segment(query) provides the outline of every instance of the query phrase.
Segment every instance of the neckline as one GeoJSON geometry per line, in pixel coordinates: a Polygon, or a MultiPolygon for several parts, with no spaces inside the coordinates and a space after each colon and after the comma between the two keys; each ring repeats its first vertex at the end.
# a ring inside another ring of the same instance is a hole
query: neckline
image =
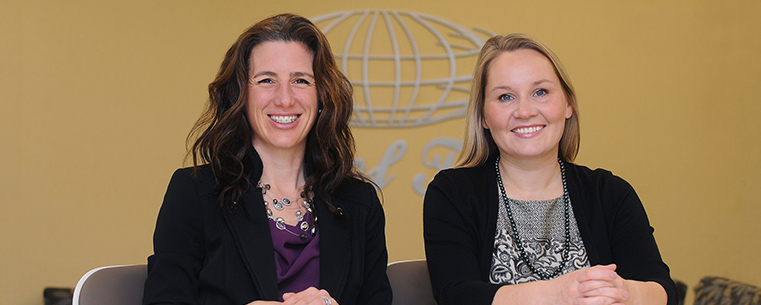
{"type": "Polygon", "coordinates": [[[506,197],[508,201],[516,203],[535,204],[550,204],[555,203],[562,202],[564,195],[561,195],[555,198],[542,200],[529,200],[515,199],[511,197],[507,196],[506,197]]]}

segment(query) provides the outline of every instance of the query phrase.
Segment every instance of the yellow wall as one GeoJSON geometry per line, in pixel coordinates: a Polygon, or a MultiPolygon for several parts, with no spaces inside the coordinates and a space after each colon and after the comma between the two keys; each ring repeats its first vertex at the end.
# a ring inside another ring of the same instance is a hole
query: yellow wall
{"type": "MultiPolygon", "coordinates": [[[[470,1],[228,1],[215,4],[198,1],[0,1],[0,17],[0,294],[5,304],[41,305],[44,286],[73,287],[80,276],[90,269],[101,265],[143,263],[151,251],[152,229],[171,171],[183,165],[185,136],[205,103],[207,83],[211,81],[225,51],[244,28],[265,16],[288,11],[312,17],[342,10],[381,9],[420,12],[449,20],[468,28],[480,27],[496,33],[522,32],[538,37],[554,48],[570,72],[580,98],[582,129],[581,164],[610,169],[633,184],[648,210],[663,256],[672,268],[672,275],[693,287],[703,275],[719,275],[761,285],[759,228],[761,188],[761,58],[760,22],[761,2],[757,1],[470,1]]],[[[461,138],[462,118],[433,125],[404,129],[354,129],[359,155],[373,168],[391,143],[402,138],[409,144],[407,152],[388,171],[395,179],[384,189],[390,260],[422,258],[421,197],[412,191],[411,178],[420,172],[430,179],[436,171],[421,165],[422,146],[437,137],[461,138]]]]}

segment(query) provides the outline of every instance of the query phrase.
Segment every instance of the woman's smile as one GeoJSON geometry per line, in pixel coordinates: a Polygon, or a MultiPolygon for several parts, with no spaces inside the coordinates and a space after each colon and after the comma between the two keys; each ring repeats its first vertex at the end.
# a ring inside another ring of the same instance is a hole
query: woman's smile
{"type": "Polygon", "coordinates": [[[273,121],[279,124],[287,125],[291,124],[297,120],[300,116],[301,115],[268,115],[273,121]]]}

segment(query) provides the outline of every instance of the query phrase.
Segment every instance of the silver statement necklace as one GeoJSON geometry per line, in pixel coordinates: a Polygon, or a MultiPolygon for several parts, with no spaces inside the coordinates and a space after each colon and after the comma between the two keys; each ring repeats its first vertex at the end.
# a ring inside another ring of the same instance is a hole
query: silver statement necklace
{"type": "Polygon", "coordinates": [[[565,222],[565,244],[563,248],[562,260],[559,267],[551,272],[547,272],[539,270],[530,262],[518,233],[516,224],[511,211],[501,177],[500,169],[499,165],[500,157],[498,157],[495,165],[497,178],[498,183],[503,201],[505,205],[509,222],[512,232],[512,236],[521,258],[531,271],[543,280],[548,280],[554,278],[559,275],[569,258],[570,236],[569,201],[564,164],[560,158],[557,159],[561,169],[561,175],[563,187],[564,214],[565,222]]]}
{"type": "Polygon", "coordinates": [[[270,220],[274,221],[277,229],[283,231],[285,231],[293,235],[298,236],[303,240],[307,238],[305,232],[307,232],[314,236],[316,232],[317,217],[312,208],[312,202],[311,198],[307,198],[307,192],[301,191],[299,199],[307,212],[311,214],[313,219],[313,225],[310,225],[308,221],[304,219],[304,213],[298,208],[295,212],[295,217],[297,221],[297,227],[303,231],[301,232],[293,232],[286,226],[284,218],[280,217],[274,217],[271,209],[270,208],[270,200],[272,207],[281,212],[286,206],[290,206],[292,202],[289,198],[283,197],[279,199],[270,192],[271,188],[271,184],[266,184],[259,181],[257,187],[261,188],[267,215],[270,220]]]}

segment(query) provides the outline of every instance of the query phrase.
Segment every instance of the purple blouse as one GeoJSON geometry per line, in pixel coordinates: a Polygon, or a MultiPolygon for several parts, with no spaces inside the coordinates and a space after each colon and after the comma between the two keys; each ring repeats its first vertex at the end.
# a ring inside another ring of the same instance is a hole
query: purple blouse
{"type": "MultiPolygon", "coordinates": [[[[319,288],[319,261],[319,230],[313,237],[309,231],[305,231],[296,226],[286,225],[288,231],[277,229],[274,219],[269,222],[273,243],[278,284],[277,282],[280,299],[282,302],[282,294],[289,292],[299,292],[311,287],[319,288]],[[304,239],[291,233],[303,234],[306,238],[304,239]]],[[[304,216],[311,228],[314,225],[311,213],[307,212],[304,216]]]]}

